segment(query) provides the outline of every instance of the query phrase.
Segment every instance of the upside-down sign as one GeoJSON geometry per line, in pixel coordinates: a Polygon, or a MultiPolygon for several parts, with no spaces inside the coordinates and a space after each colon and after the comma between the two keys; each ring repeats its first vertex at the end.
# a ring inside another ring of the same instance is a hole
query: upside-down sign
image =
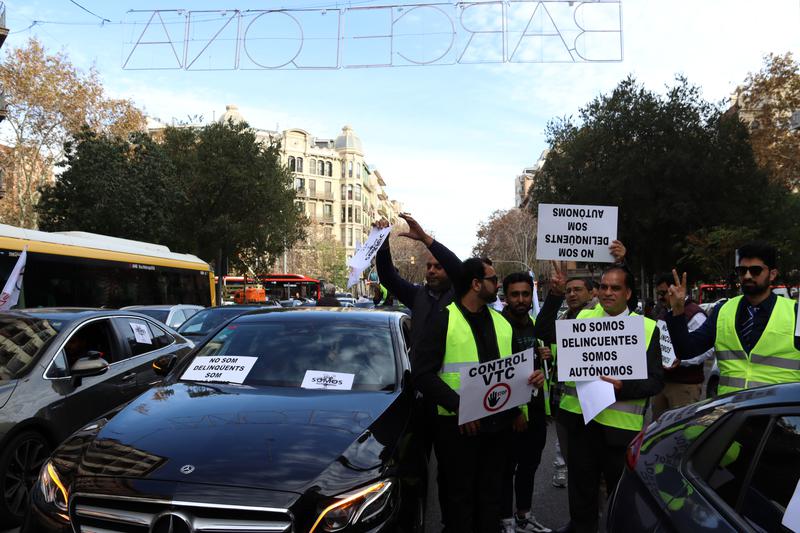
{"type": "Polygon", "coordinates": [[[526,382],[534,370],[533,361],[534,357],[533,348],[503,358],[460,368],[460,398],[458,418],[459,425],[519,406],[530,401],[533,387],[526,382]]]}

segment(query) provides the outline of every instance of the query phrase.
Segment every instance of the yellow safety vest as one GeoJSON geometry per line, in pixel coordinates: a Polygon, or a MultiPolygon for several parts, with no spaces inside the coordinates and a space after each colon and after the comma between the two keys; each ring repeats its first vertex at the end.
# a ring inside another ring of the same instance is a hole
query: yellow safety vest
{"type": "MultiPolygon", "coordinates": [[[[617,401],[599,413],[593,420],[607,426],[627,430],[638,431],[642,430],[646,405],[646,398],[617,401]]],[[[567,381],[564,387],[564,392],[559,405],[560,409],[577,414],[582,414],[576,390],[575,382],[567,381]]],[[[656,326],[656,322],[644,316],[644,326],[647,350],[649,349],[656,326]]],[[[599,305],[592,309],[584,310],[578,314],[577,319],[596,318],[605,316],[604,309],[599,305]]],[[[631,311],[630,316],[640,316],[631,311]]]]}
{"type": "Polygon", "coordinates": [[[717,318],[715,348],[720,375],[719,392],[721,394],[764,385],[800,381],[800,352],[794,347],[795,319],[794,300],[778,296],[764,331],[749,355],[744,351],[735,328],[736,314],[742,295],[725,302],[720,309],[717,318]]]}
{"type": "MultiPolygon", "coordinates": [[[[477,346],[469,324],[456,304],[452,302],[447,306],[449,318],[446,339],[446,347],[442,367],[438,375],[449,387],[457,392],[460,390],[460,368],[471,366],[479,361],[477,346]]],[[[500,358],[512,355],[512,339],[513,331],[511,326],[501,314],[489,308],[490,315],[493,321],[500,358]]],[[[438,415],[453,416],[457,413],[449,411],[440,405],[438,405],[438,415]]]]}

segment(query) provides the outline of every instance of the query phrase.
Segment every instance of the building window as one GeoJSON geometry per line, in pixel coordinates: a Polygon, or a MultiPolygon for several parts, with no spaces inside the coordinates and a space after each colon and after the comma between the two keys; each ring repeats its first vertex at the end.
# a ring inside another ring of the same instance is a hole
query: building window
{"type": "Polygon", "coordinates": [[[333,173],[332,168],[332,164],[331,162],[327,162],[326,165],[327,170],[326,175],[332,177],[333,173]]]}
{"type": "Polygon", "coordinates": [[[345,207],[342,207],[341,210],[341,223],[345,223],[346,221],[346,211],[345,207]]]}
{"type": "Polygon", "coordinates": [[[308,184],[309,194],[313,196],[314,195],[316,194],[316,181],[312,179],[310,179],[309,181],[308,179],[308,184]]]}
{"type": "Polygon", "coordinates": [[[295,157],[291,156],[288,159],[288,167],[290,171],[295,171],[296,169],[296,164],[295,157]]]}
{"type": "Polygon", "coordinates": [[[317,174],[320,175],[325,175],[325,162],[321,160],[319,160],[318,163],[318,170],[317,174]]]}
{"type": "Polygon", "coordinates": [[[341,229],[340,240],[342,244],[344,244],[346,240],[346,228],[342,227],[341,229]]]}
{"type": "Polygon", "coordinates": [[[328,199],[332,199],[332,182],[328,181],[326,181],[324,187],[325,194],[330,198],[328,199]]]}
{"type": "Polygon", "coordinates": [[[315,174],[316,172],[316,160],[314,159],[310,159],[309,162],[309,174],[315,174]]]}
{"type": "Polygon", "coordinates": [[[355,198],[353,198],[357,201],[361,201],[361,196],[362,186],[359,184],[357,184],[355,188],[355,198]]]}
{"type": "Polygon", "coordinates": [[[302,178],[297,177],[296,179],[295,177],[295,186],[296,190],[300,191],[304,189],[305,180],[302,178]]]}
{"type": "Polygon", "coordinates": [[[361,165],[359,164],[357,165],[356,166],[356,176],[359,180],[361,177],[361,165]]]}
{"type": "Polygon", "coordinates": [[[346,198],[346,185],[342,184],[344,185],[341,185],[341,199],[343,202],[346,198]]]}
{"type": "Polygon", "coordinates": [[[353,186],[351,185],[347,185],[347,200],[353,200],[353,186]]]}
{"type": "Polygon", "coordinates": [[[353,231],[351,227],[348,232],[348,246],[353,246],[353,231]]]}
{"type": "Polygon", "coordinates": [[[299,172],[303,172],[303,159],[302,157],[298,157],[296,160],[296,171],[299,172]]]}
{"type": "Polygon", "coordinates": [[[347,210],[347,222],[353,222],[353,209],[352,207],[348,207],[347,210]]]}
{"type": "Polygon", "coordinates": [[[356,207],[355,210],[355,221],[358,223],[362,223],[361,217],[360,214],[361,212],[359,207],[356,207]]]}
{"type": "Polygon", "coordinates": [[[353,176],[353,161],[348,161],[348,177],[352,178],[353,176]]]}
{"type": "Polygon", "coordinates": [[[323,215],[327,218],[332,218],[332,205],[330,204],[323,204],[323,215]]]}

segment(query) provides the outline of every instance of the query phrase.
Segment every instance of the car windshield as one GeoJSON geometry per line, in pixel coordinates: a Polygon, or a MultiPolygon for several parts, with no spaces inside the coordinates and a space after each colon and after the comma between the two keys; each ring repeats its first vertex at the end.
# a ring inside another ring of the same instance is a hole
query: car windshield
{"type": "Polygon", "coordinates": [[[169,310],[155,309],[133,309],[131,310],[151,317],[163,323],[166,323],[169,314],[169,310]]]}
{"type": "Polygon", "coordinates": [[[27,369],[35,363],[65,322],[22,316],[2,316],[0,320],[0,382],[15,378],[24,374],[27,369]]]}
{"type": "MultiPolygon", "coordinates": [[[[396,382],[395,356],[389,327],[372,324],[367,327],[363,323],[336,321],[324,322],[297,318],[290,320],[278,320],[244,323],[232,323],[219,332],[200,349],[195,359],[181,375],[186,379],[190,370],[211,361],[222,363],[231,362],[231,357],[257,357],[249,370],[241,374],[244,385],[317,388],[307,386],[312,376],[329,377],[345,381],[341,388],[356,390],[393,390],[396,382]]],[[[215,375],[210,374],[191,374],[198,380],[214,381],[215,375]]],[[[225,378],[230,376],[223,373],[221,381],[243,382],[225,378]]]]}
{"type": "Polygon", "coordinates": [[[257,308],[244,308],[232,306],[201,310],[195,314],[180,326],[178,333],[185,335],[203,336],[207,334],[224,322],[239,315],[257,308]]]}

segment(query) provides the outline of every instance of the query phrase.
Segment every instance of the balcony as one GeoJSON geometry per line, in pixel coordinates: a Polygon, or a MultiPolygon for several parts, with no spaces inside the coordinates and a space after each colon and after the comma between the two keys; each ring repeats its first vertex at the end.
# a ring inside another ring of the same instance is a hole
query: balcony
{"type": "Polygon", "coordinates": [[[308,197],[308,193],[306,189],[304,188],[297,188],[295,189],[296,193],[296,197],[299,198],[306,198],[308,197]]]}
{"type": "Polygon", "coordinates": [[[309,198],[332,201],[334,200],[333,193],[331,192],[317,191],[310,191],[308,195],[309,198]]]}

